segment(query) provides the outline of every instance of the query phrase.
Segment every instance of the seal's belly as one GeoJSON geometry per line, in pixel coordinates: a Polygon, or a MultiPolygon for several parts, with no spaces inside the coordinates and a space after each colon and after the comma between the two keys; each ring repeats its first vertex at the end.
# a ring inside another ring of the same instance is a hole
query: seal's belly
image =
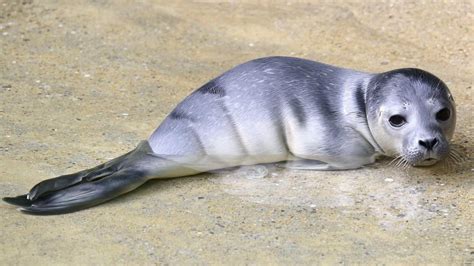
{"type": "Polygon", "coordinates": [[[337,69],[306,61],[297,60],[297,65],[285,61],[257,60],[237,67],[212,80],[188,96],[163,122],[148,140],[155,153],[165,155],[179,155],[210,160],[219,160],[226,165],[231,164],[250,164],[282,161],[298,157],[325,161],[344,156],[348,158],[362,154],[357,149],[354,153],[349,147],[360,135],[346,132],[342,111],[342,82],[337,69]]]}
{"type": "Polygon", "coordinates": [[[186,116],[175,116],[171,115],[165,120],[157,131],[152,136],[154,144],[154,152],[158,154],[169,155],[205,155],[219,157],[223,160],[228,157],[231,160],[259,157],[264,161],[279,159],[280,160],[285,160],[289,151],[286,146],[284,132],[281,131],[281,121],[272,119],[270,114],[260,113],[255,115],[234,114],[229,110],[225,111],[220,106],[210,106],[209,112],[199,113],[195,118],[191,118],[195,113],[187,113],[186,116]]]}
{"type": "Polygon", "coordinates": [[[193,99],[189,99],[174,110],[163,122],[157,131],[152,135],[155,153],[162,155],[181,155],[185,158],[207,160],[210,165],[212,160],[227,166],[272,162],[289,160],[295,157],[327,161],[338,160],[349,161],[356,157],[366,157],[373,154],[373,150],[369,151],[365,146],[371,146],[351,130],[345,130],[319,112],[308,110],[303,121],[288,104],[277,107],[258,105],[258,101],[246,104],[237,104],[214,100],[204,104],[197,104],[193,99]]]}

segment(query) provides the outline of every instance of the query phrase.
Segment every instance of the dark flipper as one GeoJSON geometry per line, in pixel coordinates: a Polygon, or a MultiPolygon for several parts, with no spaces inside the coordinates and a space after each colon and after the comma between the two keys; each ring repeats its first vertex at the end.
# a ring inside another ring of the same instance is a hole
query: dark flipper
{"type": "Polygon", "coordinates": [[[33,214],[58,214],[72,212],[94,206],[109,200],[133,190],[147,181],[156,166],[156,162],[160,159],[150,155],[152,151],[147,141],[141,143],[136,149],[126,154],[106,163],[91,169],[85,170],[74,174],[61,176],[43,181],[34,186],[28,194],[15,197],[9,197],[3,198],[4,202],[19,206],[22,211],[33,214]]]}
{"type": "Polygon", "coordinates": [[[73,174],[64,175],[42,181],[34,186],[27,195],[27,199],[34,200],[44,194],[48,192],[60,190],[71,186],[84,181],[89,181],[94,180],[105,177],[117,171],[120,166],[126,158],[130,156],[134,152],[136,152],[136,150],[128,153],[96,167],[78,172],[73,174]]]}
{"type": "Polygon", "coordinates": [[[143,174],[144,173],[125,170],[117,172],[96,181],[88,182],[82,182],[66,188],[44,194],[34,200],[27,199],[25,195],[12,198],[3,198],[7,202],[19,206],[23,212],[34,214],[58,214],[72,212],[94,206],[114,198],[118,196],[133,190],[147,181],[143,174]]]}
{"type": "Polygon", "coordinates": [[[31,205],[31,201],[27,199],[27,194],[23,195],[22,195],[15,197],[4,197],[3,200],[8,203],[12,205],[23,207],[27,207],[31,205]]]}

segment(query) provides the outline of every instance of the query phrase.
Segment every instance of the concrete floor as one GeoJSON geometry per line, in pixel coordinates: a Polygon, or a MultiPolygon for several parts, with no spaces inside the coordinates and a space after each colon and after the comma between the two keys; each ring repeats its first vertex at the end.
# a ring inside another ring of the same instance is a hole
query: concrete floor
{"type": "Polygon", "coordinates": [[[291,55],[356,69],[377,72],[408,66],[423,68],[441,77],[451,89],[458,105],[458,125],[453,144],[469,159],[457,169],[446,171],[438,167],[401,171],[382,161],[361,170],[337,172],[283,171],[269,165],[266,178],[253,178],[252,172],[263,169],[257,167],[171,180],[151,182],[135,192],[103,205],[68,215],[40,217],[25,215],[5,204],[0,204],[0,264],[270,264],[359,264],[474,264],[474,259],[473,104],[473,7],[470,1],[447,3],[424,1],[388,1],[384,3],[350,1],[301,3],[265,1],[168,1],[2,1],[0,6],[0,197],[26,193],[30,187],[43,179],[93,166],[130,150],[141,140],[145,139],[178,102],[195,88],[233,66],[254,58],[271,55],[291,55]]]}

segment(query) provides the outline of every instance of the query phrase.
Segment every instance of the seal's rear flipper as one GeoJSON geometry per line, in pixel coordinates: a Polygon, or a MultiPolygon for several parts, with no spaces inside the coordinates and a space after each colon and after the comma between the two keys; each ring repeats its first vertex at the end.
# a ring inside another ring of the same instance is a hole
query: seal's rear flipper
{"type": "Polygon", "coordinates": [[[89,182],[82,182],[66,188],[44,194],[31,201],[24,195],[12,198],[4,198],[3,200],[11,204],[19,206],[21,211],[32,214],[58,214],[72,212],[94,206],[114,198],[118,196],[133,190],[147,181],[143,173],[128,170],[124,170],[112,174],[102,179],[89,182]]]}
{"type": "Polygon", "coordinates": [[[31,205],[31,201],[27,199],[27,194],[23,195],[22,195],[15,197],[4,197],[3,200],[8,203],[12,205],[23,207],[27,207],[31,205]]]}
{"type": "Polygon", "coordinates": [[[135,150],[94,168],[78,172],[74,174],[66,175],[42,181],[33,187],[28,194],[15,197],[7,197],[2,199],[6,202],[13,205],[19,206],[21,211],[33,214],[58,214],[71,212],[97,205],[123,194],[133,190],[144,183],[151,177],[151,173],[150,169],[158,168],[162,165],[164,160],[150,155],[153,152],[147,141],[142,141],[135,150]]]}

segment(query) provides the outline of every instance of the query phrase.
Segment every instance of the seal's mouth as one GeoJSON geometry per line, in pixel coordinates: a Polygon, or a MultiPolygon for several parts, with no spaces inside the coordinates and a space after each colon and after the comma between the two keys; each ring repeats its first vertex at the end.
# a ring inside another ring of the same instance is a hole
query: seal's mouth
{"type": "Polygon", "coordinates": [[[427,158],[421,161],[414,164],[414,166],[429,166],[433,165],[439,161],[439,159],[434,158],[430,157],[428,158],[427,158]]]}

